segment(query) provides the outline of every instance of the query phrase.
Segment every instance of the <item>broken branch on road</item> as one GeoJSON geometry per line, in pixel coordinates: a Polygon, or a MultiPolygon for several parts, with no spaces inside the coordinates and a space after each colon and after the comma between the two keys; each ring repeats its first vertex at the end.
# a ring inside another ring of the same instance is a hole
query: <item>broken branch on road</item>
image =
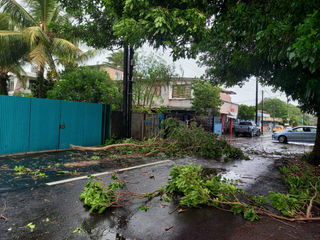
{"type": "Polygon", "coordinates": [[[3,216],[3,214],[6,210],[6,200],[4,203],[4,209],[0,215],[0,220],[2,217],[5,221],[6,222],[7,222],[7,218],[3,216]]]}

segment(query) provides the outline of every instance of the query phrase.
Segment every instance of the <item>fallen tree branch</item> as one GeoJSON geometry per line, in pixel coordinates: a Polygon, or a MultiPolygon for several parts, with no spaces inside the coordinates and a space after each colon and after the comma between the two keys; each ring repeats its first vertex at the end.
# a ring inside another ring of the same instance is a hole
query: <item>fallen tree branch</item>
{"type": "Polygon", "coordinates": [[[317,182],[314,187],[311,183],[310,183],[313,188],[314,188],[316,192],[315,194],[311,199],[309,205],[307,209],[307,218],[310,218],[310,214],[312,218],[311,211],[312,205],[314,200],[318,194],[317,187],[317,182]]]}
{"type": "Polygon", "coordinates": [[[7,222],[7,218],[3,216],[3,214],[6,210],[6,200],[4,203],[4,209],[1,214],[0,216],[0,220],[2,217],[5,221],[6,222],[7,222]]]}
{"type": "Polygon", "coordinates": [[[121,147],[128,146],[141,148],[144,147],[151,145],[149,144],[140,145],[136,144],[128,143],[124,143],[122,144],[114,144],[102,147],[87,147],[77,146],[70,144],[71,147],[76,150],[84,150],[99,151],[106,150],[117,147],[121,147]]]}

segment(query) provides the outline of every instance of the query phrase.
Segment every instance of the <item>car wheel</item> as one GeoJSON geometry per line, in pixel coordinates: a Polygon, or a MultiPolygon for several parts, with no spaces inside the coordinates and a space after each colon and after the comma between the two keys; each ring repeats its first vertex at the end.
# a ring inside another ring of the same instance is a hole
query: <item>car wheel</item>
{"type": "Polygon", "coordinates": [[[235,136],[238,137],[239,135],[239,133],[235,133],[235,136]]]}
{"type": "Polygon", "coordinates": [[[279,139],[278,139],[280,143],[287,143],[287,138],[284,136],[280,136],[279,139]]]}
{"type": "Polygon", "coordinates": [[[250,134],[249,132],[250,135],[248,136],[253,137],[254,135],[254,131],[252,130],[250,134]]]}
{"type": "Polygon", "coordinates": [[[261,134],[260,130],[259,130],[256,135],[258,136],[262,135],[261,134]]]}

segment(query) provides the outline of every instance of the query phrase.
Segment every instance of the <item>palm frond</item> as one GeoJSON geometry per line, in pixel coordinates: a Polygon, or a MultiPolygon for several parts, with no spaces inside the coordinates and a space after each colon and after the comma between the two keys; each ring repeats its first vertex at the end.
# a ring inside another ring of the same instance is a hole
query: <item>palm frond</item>
{"type": "Polygon", "coordinates": [[[28,59],[31,64],[37,69],[41,69],[39,68],[41,67],[45,68],[46,64],[48,64],[52,71],[55,72],[56,72],[55,65],[50,49],[46,46],[44,44],[40,43],[34,48],[28,56],[28,59]]]}
{"type": "Polygon", "coordinates": [[[10,30],[9,24],[10,20],[9,18],[9,14],[4,13],[0,13],[0,30],[10,30]]]}
{"type": "Polygon", "coordinates": [[[2,8],[4,13],[6,13],[10,14],[11,19],[22,28],[38,25],[38,24],[32,16],[19,4],[14,0],[0,0],[0,8],[2,8]]]}
{"type": "Polygon", "coordinates": [[[23,87],[26,88],[26,86],[25,82],[23,78],[23,76],[27,76],[27,75],[22,66],[20,62],[17,63],[12,65],[11,66],[11,72],[16,75],[18,79],[22,84],[23,87]]]}
{"type": "Polygon", "coordinates": [[[52,54],[58,58],[63,59],[66,61],[71,61],[78,58],[83,54],[82,50],[80,49],[75,45],[68,41],[64,39],[58,38],[54,38],[53,37],[51,50],[52,54]]]}
{"type": "Polygon", "coordinates": [[[30,48],[29,47],[28,43],[24,40],[21,33],[20,32],[4,31],[0,31],[0,67],[6,66],[10,65],[19,61],[28,53],[30,48]]]}
{"type": "Polygon", "coordinates": [[[29,54],[28,57],[29,61],[37,68],[35,69],[40,69],[40,67],[45,67],[46,61],[47,61],[47,57],[45,53],[46,52],[46,47],[43,43],[39,43],[29,54]]]}
{"type": "Polygon", "coordinates": [[[45,0],[47,1],[41,0],[24,0],[24,1],[27,6],[29,10],[29,12],[37,22],[39,24],[43,22],[44,20],[44,12],[46,15],[46,21],[49,22],[54,14],[56,7],[59,5],[57,1],[55,0],[45,0]]]}
{"type": "Polygon", "coordinates": [[[35,47],[36,46],[40,43],[45,44],[43,45],[49,46],[50,44],[50,40],[46,34],[41,28],[37,26],[32,26],[34,27],[29,27],[24,30],[23,33],[24,36],[27,42],[30,44],[31,48],[35,47]]]}

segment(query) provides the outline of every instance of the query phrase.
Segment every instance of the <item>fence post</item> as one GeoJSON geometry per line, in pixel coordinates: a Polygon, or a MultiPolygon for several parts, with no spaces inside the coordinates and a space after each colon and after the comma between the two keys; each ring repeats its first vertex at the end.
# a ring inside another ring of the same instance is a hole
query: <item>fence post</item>
{"type": "Polygon", "coordinates": [[[110,139],[111,137],[111,105],[106,105],[106,128],[105,135],[106,139],[110,139]]]}
{"type": "Polygon", "coordinates": [[[102,107],[102,124],[101,141],[101,145],[105,144],[105,142],[106,140],[111,138],[110,134],[111,120],[111,105],[105,104],[103,104],[102,107]]]}

